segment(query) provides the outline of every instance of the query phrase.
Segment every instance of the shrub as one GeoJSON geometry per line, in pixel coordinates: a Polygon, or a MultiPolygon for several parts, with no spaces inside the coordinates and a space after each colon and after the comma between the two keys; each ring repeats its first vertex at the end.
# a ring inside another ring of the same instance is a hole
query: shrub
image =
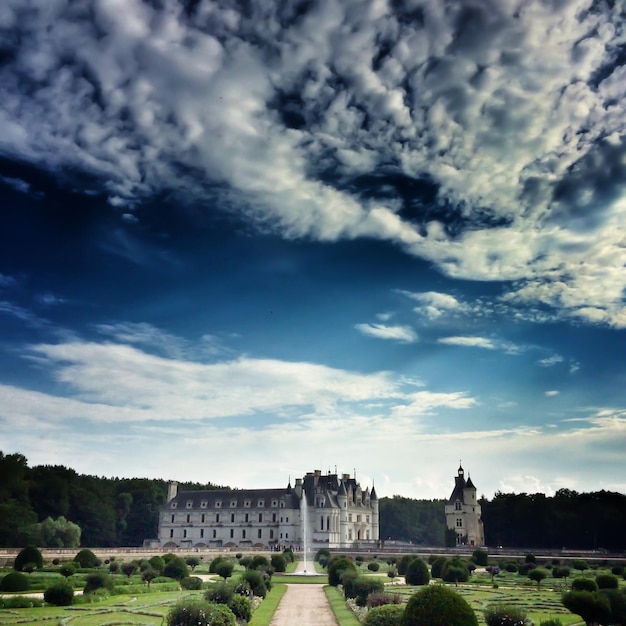
{"type": "Polygon", "coordinates": [[[37,547],[33,545],[28,545],[19,552],[15,559],[13,567],[16,571],[23,571],[27,564],[32,564],[36,567],[32,569],[41,569],[43,566],[43,558],[41,553],[37,547]]]}
{"type": "Polygon", "coordinates": [[[156,555],[149,559],[149,563],[152,568],[158,572],[162,572],[163,571],[165,566],[165,562],[160,556],[156,555]]]}
{"type": "Polygon", "coordinates": [[[608,598],[596,591],[571,591],[564,594],[561,599],[562,603],[570,612],[580,616],[586,623],[603,623],[610,612],[610,604],[608,598]]]}
{"type": "Polygon", "coordinates": [[[404,605],[400,604],[388,604],[371,608],[368,612],[363,623],[366,626],[401,626],[404,612],[404,605]]]}
{"type": "Polygon", "coordinates": [[[91,550],[87,549],[82,549],[75,555],[74,560],[75,562],[79,563],[80,567],[86,569],[96,567],[98,560],[95,554],[91,550]]]}
{"type": "Polygon", "coordinates": [[[129,562],[131,563],[123,563],[121,567],[121,572],[129,578],[137,571],[137,565],[133,562],[129,562]]]}
{"type": "Polygon", "coordinates": [[[259,570],[247,570],[242,573],[241,579],[249,584],[253,595],[264,598],[266,596],[268,588],[263,575],[259,570]]]}
{"type": "Polygon", "coordinates": [[[525,556],[525,563],[532,563],[536,564],[537,562],[536,556],[535,555],[531,553],[527,553],[525,556]]]}
{"type": "Polygon", "coordinates": [[[327,569],[329,586],[338,586],[341,582],[341,578],[346,571],[358,572],[355,564],[351,559],[344,557],[337,557],[329,560],[327,569]]]}
{"type": "Polygon", "coordinates": [[[238,594],[234,594],[229,605],[228,605],[237,619],[247,623],[250,619],[252,614],[252,604],[248,598],[238,594]]]}
{"type": "Polygon", "coordinates": [[[389,567],[388,571],[387,572],[387,576],[392,579],[396,577],[397,575],[397,569],[396,571],[395,567],[389,567]]]}
{"type": "Polygon", "coordinates": [[[477,565],[482,566],[488,566],[488,555],[487,551],[480,549],[475,549],[472,555],[472,559],[477,565]]]}
{"type": "MultiPolygon", "coordinates": [[[[239,560],[239,564],[243,567],[247,568],[253,559],[247,555],[239,560]]],[[[216,557],[219,558],[224,558],[222,557],[216,557]]]]}
{"type": "Polygon", "coordinates": [[[204,594],[204,599],[210,602],[228,605],[230,604],[234,595],[234,589],[231,584],[224,582],[219,582],[217,583],[211,584],[204,594]]]}
{"type": "Polygon", "coordinates": [[[573,569],[579,570],[580,572],[584,571],[589,568],[589,567],[585,560],[581,559],[575,559],[572,564],[573,569]]]}
{"type": "Polygon", "coordinates": [[[369,571],[375,572],[379,571],[380,567],[380,564],[377,562],[371,562],[369,563],[368,563],[367,567],[369,571]]]}
{"type": "Polygon", "coordinates": [[[525,626],[527,615],[525,611],[519,607],[505,604],[498,603],[488,606],[484,611],[483,615],[487,626],[525,626]]]}
{"type": "Polygon", "coordinates": [[[563,578],[567,579],[571,573],[571,569],[567,566],[559,566],[553,568],[552,572],[553,578],[563,578]]]}
{"type": "Polygon", "coordinates": [[[548,571],[543,568],[536,568],[532,570],[528,573],[528,578],[536,582],[537,582],[537,587],[539,591],[540,585],[542,580],[548,577],[548,571]]]}
{"type": "Polygon", "coordinates": [[[510,562],[505,565],[506,572],[516,572],[518,571],[518,567],[517,563],[511,562],[510,562]]]}
{"type": "Polygon", "coordinates": [[[399,575],[404,576],[406,572],[411,561],[415,559],[415,555],[405,555],[400,558],[397,565],[397,568],[399,575]]]}
{"type": "Polygon", "coordinates": [[[623,576],[624,572],[624,567],[621,565],[614,565],[611,569],[611,573],[616,576],[623,576]]]}
{"type": "Polygon", "coordinates": [[[366,606],[371,608],[391,604],[399,604],[402,602],[401,598],[399,594],[389,594],[384,592],[380,593],[376,592],[370,594],[367,598],[366,606]]]}
{"type": "Polygon", "coordinates": [[[168,562],[167,562],[163,571],[164,576],[178,580],[180,580],[189,576],[189,569],[186,563],[179,557],[175,557],[168,562]]]}
{"type": "Polygon", "coordinates": [[[40,599],[17,595],[19,596],[0,598],[0,608],[9,609],[38,608],[43,605],[43,601],[40,599]]]}
{"type": "Polygon", "coordinates": [[[519,565],[518,572],[520,576],[527,576],[529,572],[537,567],[538,566],[534,563],[530,562],[531,563],[524,563],[519,565]]]}
{"type": "Polygon", "coordinates": [[[444,585],[428,585],[413,595],[406,606],[401,622],[402,626],[477,626],[477,619],[472,607],[457,593],[444,585]]]}
{"type": "Polygon", "coordinates": [[[359,575],[358,571],[346,570],[341,577],[341,584],[343,589],[344,595],[346,599],[355,598],[356,594],[354,590],[354,585],[359,575]]]}
{"type": "Polygon", "coordinates": [[[59,573],[66,578],[68,578],[74,574],[76,570],[75,564],[71,563],[64,563],[59,569],[59,573]]]}
{"type": "Polygon", "coordinates": [[[610,618],[606,621],[612,624],[620,624],[622,625],[626,624],[626,590],[606,589],[602,589],[599,593],[607,598],[610,608],[610,618]]]}
{"type": "Polygon", "coordinates": [[[577,578],[572,581],[571,587],[572,591],[582,591],[593,592],[598,590],[598,586],[595,580],[588,578],[577,578]]]}
{"type": "Polygon", "coordinates": [[[167,626],[237,626],[236,618],[232,611],[226,606],[211,603],[193,598],[184,598],[177,603],[170,611],[167,616],[167,626]]]}
{"type": "Polygon", "coordinates": [[[202,587],[202,579],[196,576],[190,576],[185,578],[181,579],[180,584],[181,588],[185,590],[200,590],[202,587]]]}
{"type": "Polygon", "coordinates": [[[171,553],[167,553],[162,557],[165,564],[166,564],[171,560],[174,558],[177,558],[175,554],[171,553]]]}
{"type": "Polygon", "coordinates": [[[146,582],[149,587],[152,581],[158,578],[158,571],[152,568],[153,567],[149,567],[142,571],[141,575],[142,581],[146,582]]]}
{"type": "Polygon", "coordinates": [[[63,581],[52,585],[47,588],[44,593],[44,599],[47,604],[58,606],[69,606],[73,603],[74,591],[73,586],[67,582],[63,581]]]}
{"type": "Polygon", "coordinates": [[[617,589],[619,585],[618,579],[615,575],[609,574],[601,574],[597,575],[595,579],[598,589],[617,589]]]}
{"type": "Polygon", "coordinates": [[[190,556],[185,558],[185,563],[194,570],[193,569],[200,564],[200,559],[194,556],[190,556]]]}
{"type": "Polygon", "coordinates": [[[84,594],[88,594],[100,589],[106,589],[111,593],[113,590],[113,584],[111,578],[107,575],[103,573],[94,573],[87,576],[85,585],[83,591],[84,594]]]}
{"type": "Polygon", "coordinates": [[[55,558],[52,560],[52,564],[55,566],[59,565],[60,561],[60,559],[59,558],[55,558]]]}
{"type": "Polygon", "coordinates": [[[563,626],[561,620],[560,620],[556,618],[552,618],[550,619],[541,621],[539,626],[563,626]]]}
{"type": "Polygon", "coordinates": [[[231,577],[234,569],[234,563],[226,560],[221,560],[215,568],[215,573],[221,577],[225,580],[230,577],[231,577]]]}
{"type": "Polygon", "coordinates": [[[315,558],[316,561],[320,562],[322,559],[323,556],[327,562],[330,558],[330,551],[326,548],[320,548],[317,552],[315,558]]]}
{"type": "Polygon", "coordinates": [[[361,576],[354,581],[353,588],[357,605],[362,607],[366,605],[367,599],[370,594],[376,593],[380,593],[384,591],[384,586],[383,581],[377,578],[361,576]]]}
{"type": "MultiPolygon", "coordinates": [[[[223,556],[218,556],[213,559],[209,565],[209,573],[217,573],[216,569],[220,563],[224,562],[225,560],[223,556]]],[[[241,559],[239,563],[245,567],[248,567],[242,562],[246,559],[241,559]]],[[[249,561],[247,562],[250,562],[251,558],[250,560],[248,556],[249,561]]]]}
{"type": "Polygon", "coordinates": [[[442,579],[446,582],[454,582],[456,585],[459,582],[466,582],[469,578],[469,572],[463,563],[463,562],[458,559],[454,559],[445,563],[442,573],[442,579]]]}
{"type": "Polygon", "coordinates": [[[444,566],[446,565],[447,561],[446,557],[438,557],[432,562],[431,573],[432,578],[441,578],[444,566]]]}
{"type": "Polygon", "coordinates": [[[424,561],[420,558],[415,558],[409,565],[406,571],[405,577],[407,585],[425,585],[429,584],[430,578],[428,567],[424,561]]]}
{"type": "Polygon", "coordinates": [[[293,551],[291,548],[285,548],[283,551],[283,555],[285,558],[287,562],[291,563],[295,561],[295,559],[293,551]]]}
{"type": "Polygon", "coordinates": [[[249,598],[253,596],[252,590],[249,583],[245,580],[241,580],[234,585],[234,592],[235,594],[244,596],[249,598]]]}
{"type": "Polygon", "coordinates": [[[268,569],[270,566],[270,562],[265,556],[261,555],[255,555],[248,566],[248,569],[256,570],[257,569],[268,569]]]}
{"type": "Polygon", "coordinates": [[[29,587],[29,582],[28,578],[25,574],[15,571],[17,572],[12,572],[4,576],[0,581],[0,591],[12,592],[27,591],[29,587]]]}
{"type": "Polygon", "coordinates": [[[285,557],[281,554],[276,554],[271,556],[271,566],[275,572],[286,572],[287,561],[285,557]]]}
{"type": "Polygon", "coordinates": [[[110,562],[108,568],[110,573],[114,574],[118,572],[119,568],[119,564],[116,562],[110,562]]]}

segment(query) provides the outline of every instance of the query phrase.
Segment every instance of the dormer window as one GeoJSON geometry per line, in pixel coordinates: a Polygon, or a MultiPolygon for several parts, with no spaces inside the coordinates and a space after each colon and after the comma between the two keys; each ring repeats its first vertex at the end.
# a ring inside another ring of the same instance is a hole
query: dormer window
{"type": "Polygon", "coordinates": [[[235,500],[231,500],[230,505],[231,508],[236,508],[237,506],[237,501],[235,500]]]}
{"type": "Polygon", "coordinates": [[[192,508],[193,504],[194,503],[190,500],[189,499],[186,503],[186,508],[188,509],[192,508]]]}
{"type": "Polygon", "coordinates": [[[244,506],[245,508],[249,508],[251,504],[251,501],[249,500],[245,500],[244,502],[244,506]]]}
{"type": "Polygon", "coordinates": [[[177,509],[177,504],[176,502],[172,502],[171,504],[171,508],[175,509],[176,507],[177,509]]]}
{"type": "Polygon", "coordinates": [[[206,509],[207,507],[207,503],[208,505],[207,501],[202,501],[201,504],[201,508],[206,509]]]}
{"type": "Polygon", "coordinates": [[[216,502],[215,500],[215,508],[221,508],[222,504],[221,500],[217,500],[216,502]]]}
{"type": "Polygon", "coordinates": [[[277,507],[278,505],[278,501],[277,499],[273,499],[271,505],[273,507],[277,507]]]}
{"type": "Polygon", "coordinates": [[[257,506],[260,507],[264,507],[264,500],[260,499],[259,501],[258,499],[258,503],[257,506]]]}

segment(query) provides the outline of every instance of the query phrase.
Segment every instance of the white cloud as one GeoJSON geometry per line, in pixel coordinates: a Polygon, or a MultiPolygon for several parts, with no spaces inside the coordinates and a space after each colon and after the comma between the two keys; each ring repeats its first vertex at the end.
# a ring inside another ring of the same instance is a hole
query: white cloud
{"type": "Polygon", "coordinates": [[[491,350],[495,350],[499,348],[494,340],[482,337],[460,336],[456,336],[452,337],[446,337],[438,339],[438,343],[449,345],[453,345],[469,347],[474,347],[491,350]]]}
{"type": "Polygon", "coordinates": [[[418,340],[418,336],[410,326],[389,326],[382,324],[356,324],[355,328],[363,334],[371,337],[397,341],[403,343],[414,343],[418,340]]]}
{"type": "Polygon", "coordinates": [[[556,390],[549,390],[545,392],[545,396],[549,397],[553,397],[558,396],[560,392],[556,390]]]}
{"type": "Polygon", "coordinates": [[[556,354],[549,357],[544,358],[539,360],[538,363],[540,366],[548,368],[548,367],[552,367],[564,361],[564,358],[560,355],[556,354]]]}

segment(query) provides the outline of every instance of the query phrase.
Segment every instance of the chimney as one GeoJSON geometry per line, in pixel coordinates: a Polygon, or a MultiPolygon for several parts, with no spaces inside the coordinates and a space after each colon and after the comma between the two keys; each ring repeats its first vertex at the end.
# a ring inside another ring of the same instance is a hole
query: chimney
{"type": "Polygon", "coordinates": [[[167,502],[169,502],[175,498],[177,494],[178,487],[178,483],[175,481],[171,481],[168,485],[167,502]]]}

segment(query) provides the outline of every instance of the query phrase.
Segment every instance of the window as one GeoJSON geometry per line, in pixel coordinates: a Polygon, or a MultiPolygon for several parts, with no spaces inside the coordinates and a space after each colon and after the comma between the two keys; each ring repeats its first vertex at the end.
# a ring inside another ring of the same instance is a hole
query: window
{"type": "Polygon", "coordinates": [[[201,504],[201,508],[207,508],[207,501],[202,501],[201,504]]]}
{"type": "Polygon", "coordinates": [[[265,506],[264,501],[265,500],[260,499],[259,501],[258,499],[258,503],[257,506],[259,507],[263,507],[265,506]]]}
{"type": "Polygon", "coordinates": [[[230,538],[234,538],[234,529],[230,529],[230,538]]]}
{"type": "Polygon", "coordinates": [[[285,538],[288,539],[288,533],[285,533],[285,538]]]}
{"type": "Polygon", "coordinates": [[[357,522],[361,522],[362,521],[362,517],[361,515],[357,515],[357,522]]]}
{"type": "Polygon", "coordinates": [[[204,529],[201,529],[200,532],[200,537],[203,538],[204,538],[204,529]]]}
{"type": "Polygon", "coordinates": [[[370,517],[368,514],[366,517],[366,523],[369,523],[370,521],[370,517]]]}
{"type": "Polygon", "coordinates": [[[187,514],[186,519],[186,523],[190,523],[190,516],[191,515],[187,514]]]}
{"type": "Polygon", "coordinates": [[[220,521],[220,515],[218,512],[216,515],[216,523],[219,523],[220,521]]]}
{"type": "Polygon", "coordinates": [[[170,538],[173,538],[174,534],[174,529],[170,529],[170,538]]]}
{"type": "Polygon", "coordinates": [[[216,533],[217,534],[215,529],[213,529],[212,534],[213,539],[217,538],[216,537],[216,533]]]}
{"type": "Polygon", "coordinates": [[[242,531],[242,538],[245,539],[246,537],[246,531],[244,528],[242,531]]]}
{"type": "Polygon", "coordinates": [[[352,529],[349,529],[348,535],[348,539],[351,540],[352,540],[352,529]]]}
{"type": "Polygon", "coordinates": [[[193,502],[190,500],[189,499],[186,503],[186,508],[188,508],[188,509],[192,508],[193,502]]]}
{"type": "Polygon", "coordinates": [[[463,526],[463,522],[462,518],[457,518],[456,522],[456,526],[458,527],[462,527],[463,526]]]}
{"type": "Polygon", "coordinates": [[[272,515],[272,522],[276,522],[277,520],[277,515],[278,514],[274,513],[272,515]]]}
{"type": "Polygon", "coordinates": [[[187,536],[187,530],[185,530],[187,529],[183,530],[183,538],[186,538],[187,536]]]}
{"type": "Polygon", "coordinates": [[[455,503],[455,510],[459,511],[462,510],[462,506],[460,501],[457,500],[455,503]]]}
{"type": "Polygon", "coordinates": [[[323,532],[324,528],[324,518],[322,515],[320,518],[320,528],[323,532]]]}
{"type": "Polygon", "coordinates": [[[249,515],[247,512],[245,515],[245,522],[248,523],[249,521],[249,515]]]}
{"type": "Polygon", "coordinates": [[[287,517],[285,517],[285,523],[288,523],[289,522],[289,518],[287,517]]]}
{"type": "Polygon", "coordinates": [[[245,508],[249,508],[251,504],[250,500],[245,500],[244,502],[244,506],[245,508]]]}
{"type": "Polygon", "coordinates": [[[284,518],[281,516],[280,521],[282,524],[284,519],[284,518]]]}
{"type": "Polygon", "coordinates": [[[271,505],[273,507],[277,507],[278,505],[278,500],[274,499],[273,498],[271,505]]]}
{"type": "Polygon", "coordinates": [[[205,523],[205,514],[202,514],[201,517],[201,523],[205,523]]]}
{"type": "Polygon", "coordinates": [[[230,520],[232,524],[233,522],[234,524],[235,518],[235,514],[233,513],[232,512],[230,520]]]}
{"type": "Polygon", "coordinates": [[[171,523],[174,523],[175,519],[175,515],[173,513],[171,516],[171,523]]]}
{"type": "Polygon", "coordinates": [[[261,523],[262,523],[263,519],[263,517],[262,513],[259,513],[258,516],[258,522],[261,523]]]}
{"type": "Polygon", "coordinates": [[[235,500],[231,500],[230,505],[231,508],[236,508],[237,504],[237,501],[235,500]]]}
{"type": "Polygon", "coordinates": [[[274,533],[273,529],[270,529],[270,539],[274,539],[274,533]]]}
{"type": "Polygon", "coordinates": [[[259,539],[262,538],[262,529],[258,529],[258,537],[259,539]]]}
{"type": "Polygon", "coordinates": [[[176,502],[172,502],[171,504],[171,508],[173,509],[177,508],[177,504],[176,502]]]}
{"type": "Polygon", "coordinates": [[[222,503],[221,500],[217,500],[215,503],[215,507],[217,508],[221,508],[222,503]]]}

